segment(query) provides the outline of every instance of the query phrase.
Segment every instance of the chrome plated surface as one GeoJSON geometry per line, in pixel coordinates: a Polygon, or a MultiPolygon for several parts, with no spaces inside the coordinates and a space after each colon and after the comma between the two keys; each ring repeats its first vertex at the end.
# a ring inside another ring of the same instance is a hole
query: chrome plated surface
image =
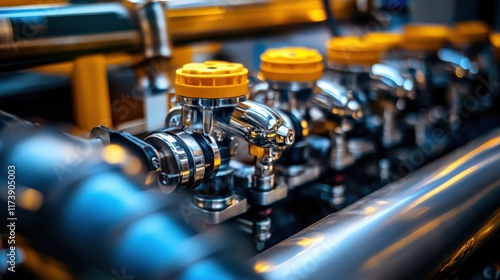
{"type": "MultiPolygon", "coordinates": [[[[235,0],[193,1],[175,0],[169,2],[169,8],[167,17],[171,36],[176,44],[184,44],[188,42],[211,40],[232,36],[245,36],[259,30],[272,31],[281,31],[284,26],[295,26],[324,21],[325,17],[322,2],[318,0],[235,0]]],[[[111,51],[129,51],[142,52],[140,26],[127,26],[125,31],[131,31],[126,38],[122,38],[122,44],[114,42],[109,45],[103,42],[96,45],[86,46],[82,43],[90,41],[78,40],[78,36],[73,36],[75,28],[68,28],[63,36],[49,43],[52,48],[38,46],[37,38],[22,38],[16,45],[19,51],[15,59],[8,61],[20,68],[56,61],[70,60],[81,53],[85,46],[85,52],[96,53],[111,51]],[[59,44],[60,40],[65,40],[66,36],[70,37],[66,40],[73,43],[61,46],[59,44]],[[61,49],[72,49],[64,55],[59,54],[61,49]],[[31,53],[37,50],[41,52],[31,53]]],[[[39,6],[0,8],[0,18],[21,17],[31,18],[35,21],[48,18],[61,16],[67,18],[68,26],[79,26],[81,18],[86,18],[90,15],[100,16],[109,12],[115,13],[118,21],[127,18],[129,12],[125,6],[120,3],[74,4],[44,4],[49,1],[41,1],[39,6]]],[[[345,0],[333,6],[338,17],[348,18],[354,14],[356,1],[345,0]]],[[[0,56],[5,63],[8,55],[0,51],[0,56]]],[[[10,46],[10,42],[1,41],[0,49],[6,44],[10,46]]],[[[141,1],[131,0],[130,2],[144,3],[148,1],[141,1]]],[[[7,66],[2,62],[1,67],[7,66]]]]}
{"type": "Polygon", "coordinates": [[[317,83],[317,87],[313,99],[311,103],[329,115],[333,115],[341,117],[345,117],[355,119],[359,119],[363,117],[364,113],[359,103],[353,98],[352,93],[341,85],[325,80],[319,80],[317,83]]]}
{"type": "Polygon", "coordinates": [[[169,128],[170,127],[176,127],[181,126],[181,122],[182,108],[181,106],[175,106],[170,109],[165,120],[165,127],[169,128]]]}
{"type": "Polygon", "coordinates": [[[193,198],[192,203],[197,207],[206,210],[215,211],[222,210],[230,206],[233,202],[233,197],[231,196],[219,198],[207,198],[203,196],[198,195],[194,195],[193,198]]]}
{"type": "Polygon", "coordinates": [[[451,271],[449,263],[457,265],[499,231],[500,224],[493,222],[499,216],[500,188],[500,175],[498,171],[500,164],[500,128],[470,143],[464,147],[426,166],[403,179],[391,184],[348,207],[327,217],[299,233],[255,257],[250,263],[257,272],[267,279],[330,279],[334,276],[339,279],[423,279],[431,277],[444,276],[451,271]]]}
{"type": "Polygon", "coordinates": [[[294,140],[294,133],[293,129],[286,127],[284,121],[276,112],[261,104],[251,101],[243,101],[238,104],[233,113],[229,124],[224,124],[217,121],[217,125],[235,135],[245,139],[250,143],[257,146],[265,148],[273,148],[280,149],[292,144],[294,140]]]}
{"type": "MultiPolygon", "coordinates": [[[[161,1],[141,1],[142,3],[136,3],[134,7],[142,34],[143,42],[144,54],[146,58],[170,57],[172,53],[167,22],[167,0],[163,0],[161,1]]],[[[129,2],[134,3],[134,1],[130,1],[129,2]]]]}
{"type": "Polygon", "coordinates": [[[231,202],[228,207],[218,210],[208,210],[197,207],[193,202],[190,209],[193,211],[193,217],[201,220],[209,224],[219,224],[231,218],[235,217],[244,213],[247,211],[247,200],[245,197],[235,194],[231,198],[231,202]]]}
{"type": "Polygon", "coordinates": [[[330,167],[334,170],[341,171],[355,163],[355,158],[353,154],[349,151],[348,144],[345,131],[340,128],[342,127],[337,127],[335,130],[330,132],[330,136],[333,144],[330,153],[330,167]]]}
{"type": "Polygon", "coordinates": [[[208,99],[204,99],[185,97],[177,95],[178,102],[182,105],[184,106],[195,107],[215,107],[219,108],[224,107],[233,107],[237,105],[240,101],[244,99],[244,96],[235,98],[228,98],[208,99]]]}
{"type": "Polygon", "coordinates": [[[384,91],[391,95],[395,98],[402,98],[415,99],[415,87],[413,81],[410,79],[405,77],[400,73],[401,71],[389,65],[383,64],[374,64],[370,69],[369,75],[372,80],[371,87],[378,90],[384,91]]]}
{"type": "MultiPolygon", "coordinates": [[[[200,143],[187,132],[179,129],[162,132],[155,132],[143,140],[154,147],[160,155],[161,168],[161,172],[159,180],[160,188],[171,191],[185,189],[191,189],[197,186],[211,175],[218,173],[221,162],[220,152],[216,142],[211,136],[203,136],[206,143],[209,147],[208,151],[201,148],[200,143]],[[211,152],[211,161],[206,163],[204,152],[211,152]]],[[[151,180],[150,185],[156,184],[156,180],[151,180]]]]}
{"type": "Polygon", "coordinates": [[[155,133],[145,138],[145,142],[152,145],[159,151],[164,155],[162,159],[162,165],[161,169],[170,174],[174,174],[180,179],[172,183],[183,185],[189,182],[191,172],[188,157],[186,152],[174,137],[168,134],[162,133],[155,133]],[[159,140],[163,144],[169,149],[162,149],[160,145],[155,143],[159,140]]]}
{"type": "Polygon", "coordinates": [[[399,129],[396,122],[397,112],[396,106],[389,102],[384,104],[383,112],[382,135],[382,145],[387,148],[394,146],[398,144],[402,141],[402,134],[399,129]]]}
{"type": "Polygon", "coordinates": [[[478,64],[472,61],[463,54],[455,50],[443,48],[438,51],[438,57],[440,61],[444,62],[443,67],[452,74],[457,76],[459,78],[467,77],[468,78],[474,78],[478,74],[479,68],[478,64]]]}
{"type": "Polygon", "coordinates": [[[283,181],[289,190],[293,190],[297,187],[302,186],[315,180],[320,177],[324,168],[321,164],[317,159],[312,159],[303,165],[287,166],[280,165],[276,167],[276,175],[279,179],[283,181]]]}
{"type": "Polygon", "coordinates": [[[192,176],[193,180],[196,182],[200,182],[203,180],[205,173],[205,164],[211,164],[209,163],[205,163],[205,158],[199,144],[194,138],[184,131],[178,130],[175,134],[182,139],[184,143],[188,148],[192,155],[193,161],[194,166],[191,166],[192,176]]]}
{"type": "Polygon", "coordinates": [[[130,17],[129,12],[125,6],[118,3],[99,3],[90,5],[50,5],[4,8],[0,8],[0,18],[2,22],[8,21],[9,28],[2,28],[2,37],[7,36],[8,40],[0,40],[0,57],[2,61],[0,69],[5,70],[11,70],[15,67],[28,67],[34,65],[57,61],[70,60],[83,54],[126,51],[139,51],[141,47],[141,36],[139,29],[130,17]],[[102,26],[94,23],[102,21],[103,16],[107,21],[107,26],[102,26]],[[58,24],[63,20],[69,28],[64,29],[58,24]],[[78,26],[76,31],[72,26],[78,26]]]}

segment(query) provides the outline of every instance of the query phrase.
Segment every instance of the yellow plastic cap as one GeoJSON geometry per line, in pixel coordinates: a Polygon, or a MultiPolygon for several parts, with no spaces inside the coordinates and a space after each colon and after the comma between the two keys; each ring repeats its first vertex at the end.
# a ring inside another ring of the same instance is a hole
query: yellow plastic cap
{"type": "Polygon", "coordinates": [[[295,82],[316,81],[322,76],[324,68],[322,61],[323,57],[317,50],[300,47],[287,47],[289,48],[274,49],[270,49],[264,52],[261,56],[260,75],[262,79],[268,80],[288,82],[295,82]]]}
{"type": "Polygon", "coordinates": [[[192,63],[186,64],[181,68],[176,71],[175,86],[176,94],[183,97],[213,99],[240,97],[246,95],[248,91],[248,70],[241,64],[222,61],[208,61],[203,63],[192,63]]]}
{"type": "Polygon", "coordinates": [[[359,36],[346,36],[344,37],[335,37],[326,43],[328,62],[346,65],[353,64],[370,66],[380,61],[381,54],[384,49],[384,44],[378,44],[359,36]]]}
{"type": "Polygon", "coordinates": [[[380,32],[373,32],[365,35],[365,39],[370,42],[377,45],[380,45],[384,50],[388,50],[400,47],[402,42],[403,42],[403,35],[402,33],[380,32]]]}
{"type": "Polygon", "coordinates": [[[496,60],[500,61],[500,33],[492,33],[489,38],[494,50],[494,53],[496,60]]]}
{"type": "Polygon", "coordinates": [[[480,43],[486,41],[491,30],[489,26],[485,23],[481,21],[465,21],[456,23],[451,33],[450,37],[450,41],[454,44],[460,45],[461,44],[476,43],[480,43]]]}
{"type": "Polygon", "coordinates": [[[408,50],[423,51],[436,51],[444,45],[449,38],[451,32],[449,28],[445,25],[417,24],[408,24],[403,29],[403,38],[402,47],[408,50]]]}

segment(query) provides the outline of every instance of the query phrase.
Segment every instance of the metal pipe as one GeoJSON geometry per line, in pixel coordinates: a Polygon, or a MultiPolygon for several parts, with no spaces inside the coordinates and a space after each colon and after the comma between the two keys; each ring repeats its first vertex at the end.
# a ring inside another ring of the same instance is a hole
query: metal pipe
{"type": "Polygon", "coordinates": [[[500,165],[500,128],[444,157],[424,167],[403,179],[391,184],[348,207],[327,217],[257,256],[251,260],[252,267],[266,279],[330,279],[334,277],[340,279],[423,279],[431,277],[444,277],[453,272],[460,263],[499,232],[500,203],[500,175],[497,170],[500,165]]]}
{"type": "Polygon", "coordinates": [[[0,39],[0,70],[9,70],[46,63],[68,60],[84,54],[124,51],[140,51],[142,44],[142,40],[138,25],[131,17],[126,7],[117,3],[105,3],[103,4],[81,5],[55,5],[20,7],[0,9],[0,39]]]}
{"type": "Polygon", "coordinates": [[[215,122],[220,127],[236,136],[244,138],[249,143],[264,148],[273,148],[278,150],[292,144],[294,140],[294,129],[287,127],[283,119],[274,111],[261,104],[251,101],[241,101],[235,108],[229,123],[215,122]]]}
{"type": "MultiPolygon", "coordinates": [[[[77,56],[84,54],[124,51],[140,52],[143,45],[142,36],[138,23],[134,21],[126,6],[119,3],[99,3],[97,4],[66,4],[0,8],[0,71],[13,70],[46,63],[70,60],[77,56]]],[[[252,32],[293,25],[323,21],[325,17],[320,0],[262,0],[255,3],[250,1],[220,1],[211,1],[209,6],[207,1],[169,1],[168,20],[170,36],[175,44],[233,36],[247,35],[252,32]]],[[[339,14],[348,16],[353,14],[355,1],[344,1],[335,7],[339,14]]]]}
{"type": "Polygon", "coordinates": [[[348,119],[359,119],[363,117],[365,113],[359,103],[352,97],[352,93],[342,86],[333,82],[324,80],[318,80],[317,85],[319,90],[313,97],[312,104],[320,109],[329,115],[333,115],[347,118],[348,119]]]}

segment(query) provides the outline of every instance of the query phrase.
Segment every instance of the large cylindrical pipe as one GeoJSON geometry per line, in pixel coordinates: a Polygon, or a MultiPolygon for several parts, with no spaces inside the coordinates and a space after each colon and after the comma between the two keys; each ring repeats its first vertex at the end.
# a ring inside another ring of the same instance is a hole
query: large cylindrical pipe
{"type": "Polygon", "coordinates": [[[68,60],[84,54],[140,50],[142,45],[141,35],[137,23],[133,20],[125,6],[117,3],[105,3],[101,4],[77,5],[55,5],[8,8],[0,9],[0,70],[13,70],[17,68],[52,62],[68,60]]]}
{"type": "MultiPolygon", "coordinates": [[[[92,4],[66,4],[0,8],[0,71],[10,71],[46,63],[69,60],[83,54],[123,51],[142,51],[143,43],[141,31],[137,23],[132,19],[126,6],[119,3],[96,3],[92,4]]],[[[168,15],[169,35],[175,45],[189,42],[227,37],[248,35],[260,30],[268,31],[272,29],[281,30],[282,26],[298,25],[323,21],[325,17],[321,0],[277,0],[201,1],[173,1],[168,4],[168,15]]],[[[345,18],[353,15],[355,8],[355,1],[336,1],[335,13],[345,18]]]]}
{"type": "Polygon", "coordinates": [[[332,214],[315,224],[251,259],[254,270],[268,279],[420,279],[442,276],[454,271],[458,265],[499,231],[500,209],[500,128],[413,173],[407,177],[389,185],[339,212],[332,214]]]}

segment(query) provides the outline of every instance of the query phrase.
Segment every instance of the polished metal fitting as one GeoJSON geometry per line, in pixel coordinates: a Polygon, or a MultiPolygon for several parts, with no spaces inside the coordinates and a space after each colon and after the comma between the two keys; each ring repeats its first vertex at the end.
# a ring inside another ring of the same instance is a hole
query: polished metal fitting
{"type": "Polygon", "coordinates": [[[250,144],[263,148],[271,148],[279,150],[283,149],[294,142],[295,134],[293,129],[286,126],[285,121],[273,110],[264,105],[251,101],[241,101],[235,109],[228,124],[217,122],[220,127],[236,136],[242,137],[250,144]]]}
{"type": "Polygon", "coordinates": [[[129,0],[127,1],[132,4],[133,13],[134,12],[140,27],[143,39],[144,52],[145,58],[152,58],[163,57],[170,58],[172,53],[166,17],[167,5],[168,1],[164,0],[129,0]]]}
{"type": "Polygon", "coordinates": [[[216,141],[210,136],[191,133],[179,129],[156,132],[145,138],[144,141],[154,147],[158,152],[160,159],[160,168],[162,172],[159,177],[160,188],[166,193],[170,193],[174,191],[192,189],[198,186],[200,183],[216,174],[221,163],[221,156],[216,141]]]}
{"type": "Polygon", "coordinates": [[[332,141],[333,139],[334,144],[331,148],[330,159],[330,167],[334,170],[341,171],[355,163],[354,155],[349,151],[348,147],[348,143],[345,137],[345,132],[340,128],[342,127],[337,127],[334,132],[331,133],[332,141]]]}
{"type": "Polygon", "coordinates": [[[207,210],[216,211],[224,209],[230,206],[234,201],[232,196],[223,197],[217,198],[207,198],[203,196],[199,195],[194,195],[193,198],[192,202],[196,207],[207,210]]]}
{"type": "Polygon", "coordinates": [[[193,212],[193,216],[208,224],[219,224],[227,220],[240,215],[246,212],[248,207],[246,198],[238,194],[234,194],[228,197],[214,200],[215,199],[205,199],[200,196],[195,195],[191,202],[191,208],[190,208],[193,212]]]}
{"type": "Polygon", "coordinates": [[[354,99],[352,91],[351,91],[336,83],[325,80],[321,80],[317,82],[317,86],[315,89],[315,94],[312,103],[313,105],[321,110],[327,115],[331,115],[339,117],[343,119],[361,119],[365,114],[360,103],[354,99]]]}
{"type": "Polygon", "coordinates": [[[212,99],[192,98],[190,97],[178,96],[179,106],[172,109],[167,116],[165,123],[167,127],[177,126],[181,125],[188,128],[202,131],[206,135],[212,135],[214,131],[214,125],[218,122],[228,122],[229,116],[227,121],[223,120],[216,120],[214,113],[215,110],[224,111],[223,115],[231,115],[234,108],[245,98],[243,97],[212,99]]]}

